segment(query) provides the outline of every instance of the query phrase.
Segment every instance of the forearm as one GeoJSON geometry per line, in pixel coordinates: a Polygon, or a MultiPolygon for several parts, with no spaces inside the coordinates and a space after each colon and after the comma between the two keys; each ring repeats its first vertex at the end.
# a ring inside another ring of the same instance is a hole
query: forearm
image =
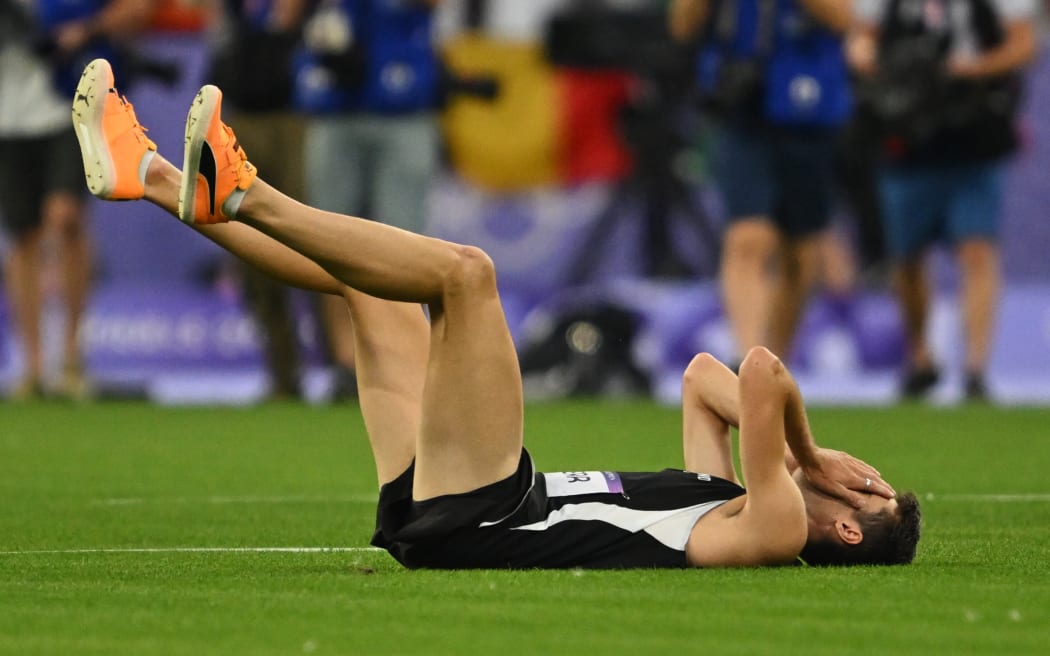
{"type": "Polygon", "coordinates": [[[871,76],[877,71],[878,49],[878,29],[872,24],[858,24],[853,27],[847,36],[845,49],[847,62],[852,71],[862,76],[871,76]]]}
{"type": "MultiPolygon", "coordinates": [[[[684,418],[686,461],[690,462],[691,454],[721,454],[731,452],[728,429],[740,427],[740,395],[737,375],[707,353],[696,356],[685,372],[683,388],[686,402],[692,406],[694,412],[686,412],[684,418]]],[[[811,431],[800,390],[786,366],[778,380],[785,398],[784,413],[784,463],[789,472],[800,465],[812,465],[817,447],[811,431]]]]}
{"type": "Polygon", "coordinates": [[[683,377],[683,445],[685,466],[687,470],[713,474],[732,481],[736,479],[732,450],[730,428],[739,426],[739,389],[737,377],[733,372],[708,354],[700,354],[693,359],[683,377]]]}
{"type": "Polygon", "coordinates": [[[848,0],[798,0],[807,13],[823,25],[828,28],[838,32],[846,32],[851,26],[853,22],[853,16],[852,3],[848,0]]]}
{"type": "Polygon", "coordinates": [[[777,377],[777,390],[770,395],[783,402],[783,438],[788,448],[784,452],[783,461],[789,473],[800,467],[806,477],[813,486],[831,496],[842,499],[854,507],[863,508],[865,504],[864,493],[874,493],[889,499],[895,496],[895,492],[881,477],[878,471],[865,463],[843,452],[820,448],[814,442],[798,384],[784,367],[777,377]]]}
{"type": "Polygon", "coordinates": [[[119,37],[135,33],[145,28],[148,24],[153,14],[156,4],[156,0],[118,0],[109,4],[91,20],[91,29],[94,34],[112,37],[119,37]]]}
{"type": "Polygon", "coordinates": [[[709,0],[674,0],[669,10],[669,27],[672,37],[678,42],[687,42],[695,37],[706,20],[710,5],[709,0]]]}
{"type": "Polygon", "coordinates": [[[684,378],[684,389],[693,405],[704,408],[729,427],[739,428],[739,391],[737,374],[709,354],[700,354],[694,358],[687,369],[684,378]]]}
{"type": "Polygon", "coordinates": [[[812,435],[801,393],[795,380],[785,368],[785,374],[781,381],[786,396],[784,412],[784,431],[787,450],[785,461],[789,469],[795,464],[805,467],[813,465],[816,461],[817,446],[812,435]]]}
{"type": "Polygon", "coordinates": [[[995,77],[1019,70],[1032,61],[1036,54],[1037,46],[1037,39],[1034,26],[1031,21],[1018,21],[1007,26],[1007,38],[1000,46],[986,52],[982,53],[964,65],[971,77],[995,77]]]}

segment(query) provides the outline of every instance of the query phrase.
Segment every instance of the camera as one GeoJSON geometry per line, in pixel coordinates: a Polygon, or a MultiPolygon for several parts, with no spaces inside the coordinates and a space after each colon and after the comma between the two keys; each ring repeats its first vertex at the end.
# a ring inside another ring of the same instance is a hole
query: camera
{"type": "Polygon", "coordinates": [[[942,38],[930,35],[902,40],[881,47],[878,70],[872,78],[859,84],[857,90],[858,103],[878,124],[881,131],[909,141],[922,141],[933,136],[942,126],[950,85],[945,66],[949,44],[942,38]]]}

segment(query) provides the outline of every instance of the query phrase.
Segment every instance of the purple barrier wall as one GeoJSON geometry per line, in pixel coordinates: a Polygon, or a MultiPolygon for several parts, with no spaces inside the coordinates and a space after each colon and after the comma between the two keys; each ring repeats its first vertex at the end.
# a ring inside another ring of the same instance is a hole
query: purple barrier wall
{"type": "MultiPolygon", "coordinates": [[[[252,400],[266,391],[257,335],[239,297],[199,282],[200,272],[225,257],[218,248],[148,203],[92,203],[92,220],[101,275],[83,332],[91,374],[105,382],[146,387],[154,397],[169,400],[252,400]],[[209,376],[218,377],[212,387],[204,384],[209,376]]],[[[712,283],[657,284],[632,280],[639,268],[640,221],[618,221],[615,234],[597,260],[600,284],[589,292],[563,292],[572,262],[592,248],[593,222],[612,197],[609,188],[594,186],[568,190],[547,189],[509,197],[490,195],[449,178],[437,179],[431,200],[430,232],[438,236],[478,245],[489,251],[499,267],[509,323],[520,345],[531,323],[582,293],[612,300],[634,311],[642,320],[634,355],[653,379],[660,399],[677,399],[679,375],[693,353],[704,349],[729,358],[732,345],[712,283]]],[[[990,378],[993,393],[1004,401],[1050,403],[1050,239],[1050,224],[1044,217],[1050,194],[1044,178],[1050,167],[1050,120],[1038,109],[1050,106],[1050,60],[1044,58],[1031,82],[1027,151],[1013,166],[1004,221],[1004,261],[1011,284],[1003,301],[990,378]]],[[[830,402],[882,402],[892,400],[903,344],[896,308],[886,293],[876,293],[836,302],[819,299],[808,308],[792,360],[806,393],[815,400],[830,402]]],[[[147,45],[155,57],[178,59],[183,65],[183,81],[174,90],[143,84],[128,92],[139,116],[167,159],[180,163],[184,114],[199,84],[203,63],[200,40],[192,37],[160,37],[147,45]]],[[[950,371],[936,398],[949,402],[959,396],[959,337],[957,308],[947,288],[934,308],[934,350],[950,371]]],[[[0,385],[16,378],[20,365],[0,303],[0,385]]],[[[300,309],[301,340],[310,364],[319,364],[316,332],[311,312],[300,309]]],[[[687,230],[675,236],[686,252],[703,251],[704,244],[690,243],[687,230]]],[[[50,342],[57,345],[56,317],[51,318],[50,342]]]]}

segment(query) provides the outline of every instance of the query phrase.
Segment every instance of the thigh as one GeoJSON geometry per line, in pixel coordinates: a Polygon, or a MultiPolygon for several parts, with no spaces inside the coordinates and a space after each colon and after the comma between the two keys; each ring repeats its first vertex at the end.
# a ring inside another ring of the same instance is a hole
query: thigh
{"type": "Polygon", "coordinates": [[[998,234],[998,226],[1002,200],[1002,172],[1000,164],[985,164],[971,166],[952,174],[946,230],[948,238],[955,243],[977,238],[995,239],[998,234]]]}
{"type": "Polygon", "coordinates": [[[881,173],[879,181],[883,220],[888,249],[891,256],[898,260],[912,259],[937,240],[942,231],[944,210],[942,192],[935,173],[919,169],[888,168],[881,173]]]}
{"type": "Polygon", "coordinates": [[[80,198],[86,196],[86,189],[83,165],[75,132],[71,127],[47,139],[46,143],[47,157],[45,184],[45,191],[49,194],[63,193],[80,198]]]}
{"type": "Polygon", "coordinates": [[[775,141],[774,167],[780,193],[776,201],[776,223],[786,235],[796,238],[806,237],[825,230],[830,224],[834,182],[835,136],[833,131],[821,129],[799,131],[786,131],[778,135],[775,141]]]}
{"type": "Polygon", "coordinates": [[[374,458],[380,485],[389,483],[408,469],[415,455],[416,442],[420,432],[423,389],[428,357],[428,326],[419,304],[399,303],[378,299],[349,288],[344,295],[353,317],[353,336],[356,352],[355,370],[358,383],[360,404],[374,458]]]}
{"type": "Polygon", "coordinates": [[[41,155],[45,141],[36,139],[0,139],[0,217],[3,221],[5,228],[15,239],[43,225],[42,205],[45,192],[44,175],[46,168],[44,159],[41,155]]]}
{"type": "Polygon", "coordinates": [[[457,247],[465,256],[465,272],[446,288],[441,308],[432,307],[430,354],[423,397],[422,427],[417,441],[414,498],[421,499],[467,492],[507,478],[517,469],[523,441],[523,399],[519,364],[497,291],[490,260],[478,250],[467,247],[457,247]]]}
{"type": "Polygon", "coordinates": [[[777,190],[772,167],[771,153],[768,142],[759,127],[729,125],[716,128],[713,135],[713,176],[721,194],[730,221],[748,217],[771,217],[774,209],[774,200],[777,190]]]}

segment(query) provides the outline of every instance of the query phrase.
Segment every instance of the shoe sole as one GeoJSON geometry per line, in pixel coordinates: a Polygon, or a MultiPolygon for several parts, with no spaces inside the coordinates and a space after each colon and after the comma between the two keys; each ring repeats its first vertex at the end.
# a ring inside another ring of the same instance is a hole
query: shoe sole
{"type": "Polygon", "coordinates": [[[93,61],[86,67],[78,84],[72,108],[72,120],[80,146],[84,167],[85,181],[90,192],[96,197],[107,198],[112,195],[116,185],[115,168],[103,130],[103,122],[106,98],[110,88],[111,69],[105,60],[99,59],[93,61]]]}
{"type": "Polygon", "coordinates": [[[207,85],[200,89],[192,104],[187,117],[185,131],[184,157],[179,197],[179,219],[185,223],[195,224],[195,216],[197,181],[203,145],[206,140],[207,131],[220,97],[220,91],[215,86],[207,85]]]}

